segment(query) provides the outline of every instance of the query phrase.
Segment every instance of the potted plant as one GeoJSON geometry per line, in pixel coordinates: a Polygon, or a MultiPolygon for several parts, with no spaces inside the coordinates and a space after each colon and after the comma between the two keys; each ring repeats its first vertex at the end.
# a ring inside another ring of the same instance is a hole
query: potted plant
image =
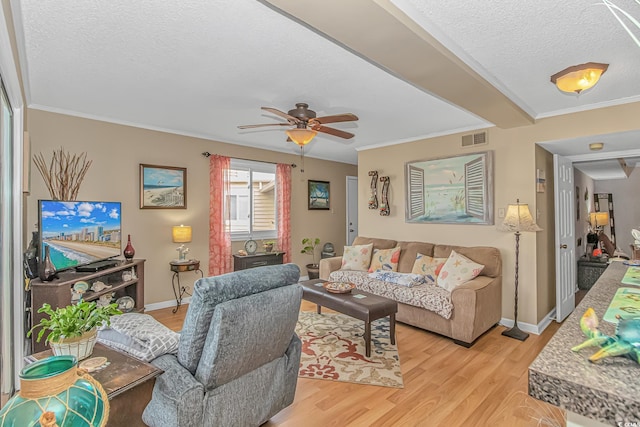
{"type": "Polygon", "coordinates": [[[275,242],[274,240],[266,240],[264,241],[263,242],[263,247],[265,251],[265,252],[269,253],[272,252],[273,248],[274,248],[275,242]]]}
{"type": "Polygon", "coordinates": [[[105,322],[110,326],[110,316],[123,313],[114,304],[98,307],[95,302],[80,300],[78,303],[53,310],[47,302],[37,312],[46,314],[49,318],[44,318],[27,333],[29,337],[35,329],[40,329],[37,338],[38,343],[48,330],[45,342],[51,346],[54,355],[72,355],[81,360],[91,355],[96,338],[97,328],[105,322]]]}
{"type": "Polygon", "coordinates": [[[319,265],[316,261],[316,248],[320,243],[320,238],[304,238],[302,241],[303,248],[300,253],[306,254],[312,256],[313,263],[306,265],[307,270],[309,279],[319,279],[319,265]]]}

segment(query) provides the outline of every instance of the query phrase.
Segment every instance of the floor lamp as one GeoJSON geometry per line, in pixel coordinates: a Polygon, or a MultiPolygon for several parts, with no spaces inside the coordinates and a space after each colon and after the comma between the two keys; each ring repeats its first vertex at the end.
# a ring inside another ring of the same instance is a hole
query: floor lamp
{"type": "Polygon", "coordinates": [[[500,231],[515,232],[516,249],[515,254],[515,291],[514,314],[514,326],[502,332],[503,335],[522,341],[526,340],[529,334],[519,329],[517,324],[518,308],[518,280],[519,258],[519,241],[521,232],[525,231],[530,232],[542,231],[533,219],[527,204],[520,204],[517,198],[517,203],[508,205],[507,213],[502,224],[499,228],[500,231]]]}

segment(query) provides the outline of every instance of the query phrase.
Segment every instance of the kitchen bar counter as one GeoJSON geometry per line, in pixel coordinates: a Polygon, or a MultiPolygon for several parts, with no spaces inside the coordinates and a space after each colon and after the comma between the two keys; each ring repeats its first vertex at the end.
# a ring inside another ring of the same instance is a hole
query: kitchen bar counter
{"type": "Polygon", "coordinates": [[[604,272],[571,315],[567,318],[557,332],[529,367],[529,395],[574,413],[611,425],[640,425],[640,365],[626,357],[610,357],[594,363],[588,361],[588,357],[598,351],[599,347],[586,348],[576,353],[570,349],[586,340],[579,326],[580,319],[589,306],[594,309],[600,321],[599,326],[600,331],[609,336],[615,336],[615,325],[602,320],[605,313],[618,287],[635,287],[631,285],[624,285],[620,282],[628,267],[620,262],[613,262],[604,272]]]}

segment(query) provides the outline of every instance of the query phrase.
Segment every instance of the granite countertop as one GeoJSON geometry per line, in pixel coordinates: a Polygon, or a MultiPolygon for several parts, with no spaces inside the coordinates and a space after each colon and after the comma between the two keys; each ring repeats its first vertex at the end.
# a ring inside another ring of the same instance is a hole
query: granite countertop
{"type": "Polygon", "coordinates": [[[615,325],[602,320],[605,313],[618,287],[635,287],[631,285],[621,285],[621,280],[628,267],[620,262],[613,262],[604,272],[572,314],[563,323],[556,333],[529,367],[529,392],[531,396],[575,413],[613,425],[620,423],[640,423],[640,365],[626,357],[610,357],[594,363],[588,361],[588,357],[596,352],[600,347],[585,348],[576,353],[570,349],[586,340],[578,322],[588,307],[592,307],[599,319],[599,331],[610,336],[615,336],[615,325]]]}

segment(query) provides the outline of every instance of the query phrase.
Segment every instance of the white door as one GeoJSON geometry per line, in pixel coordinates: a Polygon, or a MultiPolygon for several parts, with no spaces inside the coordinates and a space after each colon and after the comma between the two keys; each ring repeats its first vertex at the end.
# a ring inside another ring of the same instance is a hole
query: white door
{"type": "Polygon", "coordinates": [[[554,154],[554,178],[555,222],[556,300],[556,321],[561,323],[575,308],[576,272],[575,245],[575,217],[573,171],[573,166],[570,160],[554,154]]]}
{"type": "Polygon", "coordinates": [[[346,237],[346,244],[350,246],[358,233],[358,178],[354,176],[346,176],[346,204],[347,208],[346,215],[346,228],[347,232],[346,237]]]}

